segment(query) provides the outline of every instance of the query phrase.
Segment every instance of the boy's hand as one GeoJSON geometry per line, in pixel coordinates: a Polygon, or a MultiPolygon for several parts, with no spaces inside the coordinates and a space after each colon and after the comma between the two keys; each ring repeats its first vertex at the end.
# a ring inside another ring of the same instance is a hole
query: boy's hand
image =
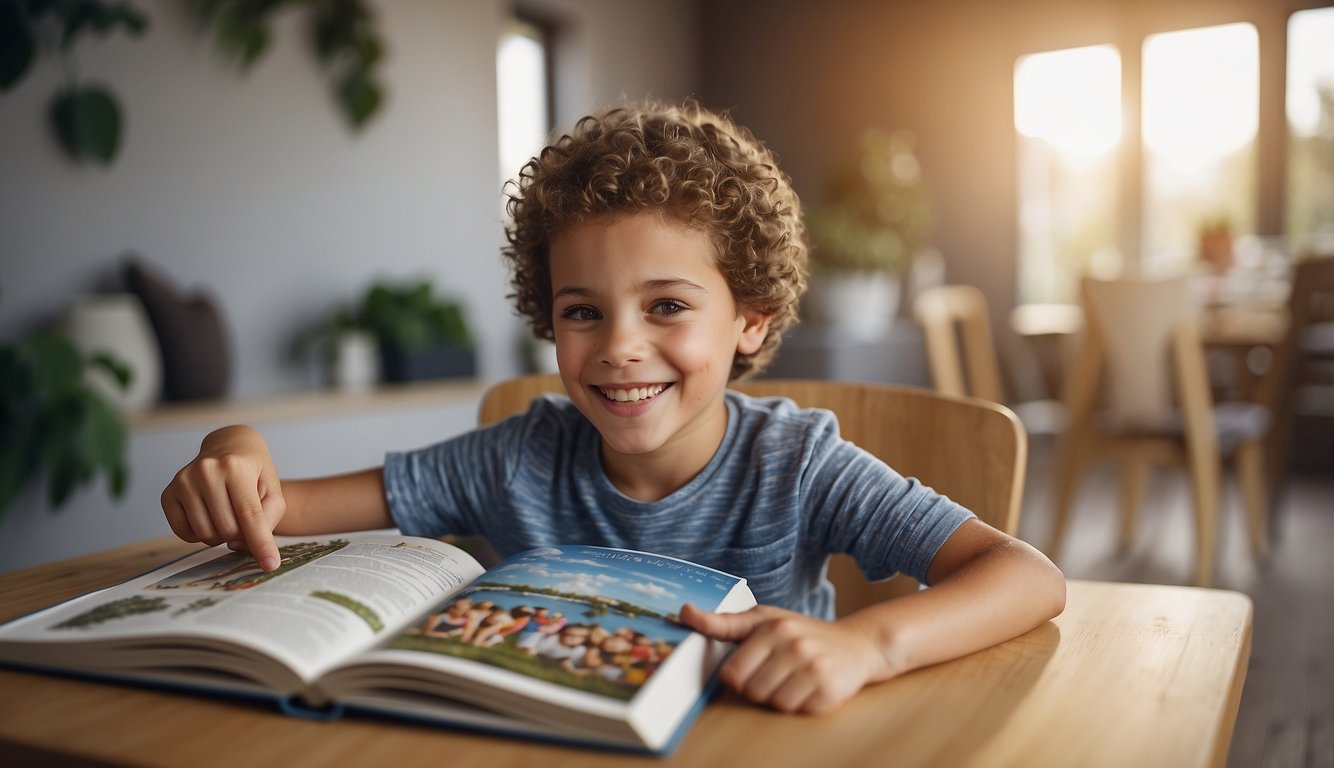
{"type": "Polygon", "coordinates": [[[197,457],[178,472],[161,496],[161,504],[173,532],[183,540],[213,545],[225,543],[235,550],[249,550],[264,571],[273,571],[281,564],[279,552],[271,532],[286,511],[278,475],[266,444],[258,432],[248,427],[234,426],[213,431],[204,439],[197,457]]]}
{"type": "Polygon", "coordinates": [[[820,714],[833,710],[858,692],[867,682],[884,678],[885,661],[871,637],[848,625],[820,620],[777,607],[761,605],[742,613],[720,614],[703,611],[687,603],[679,614],[684,625],[716,640],[738,642],[739,646],[719,670],[724,683],[752,701],[769,705],[781,711],[820,714]]]}

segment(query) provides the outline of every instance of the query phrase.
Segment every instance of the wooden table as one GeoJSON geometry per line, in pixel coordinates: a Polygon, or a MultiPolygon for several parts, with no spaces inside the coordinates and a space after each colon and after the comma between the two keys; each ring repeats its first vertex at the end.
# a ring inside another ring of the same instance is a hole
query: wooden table
{"type": "MultiPolygon", "coordinates": [[[[1236,389],[1244,399],[1273,406],[1271,388],[1276,384],[1272,369],[1272,354],[1284,339],[1289,321],[1287,306],[1280,304],[1231,303],[1210,305],[1203,308],[1200,318],[1201,342],[1209,349],[1231,357],[1236,389]],[[1251,368],[1251,353],[1262,349],[1270,359],[1271,367],[1260,376],[1251,368]]],[[[1073,360],[1082,327],[1082,308],[1071,304],[1018,305],[1011,314],[1011,326],[1015,333],[1032,347],[1042,367],[1041,373],[1050,393],[1060,394],[1065,376],[1073,360]]]]}
{"type": "MultiPolygon", "coordinates": [[[[1252,614],[1251,600],[1239,593],[1183,587],[1074,581],[1064,615],[1009,643],[868,688],[837,712],[823,717],[789,716],[752,706],[726,693],[706,709],[675,755],[664,759],[557,746],[352,717],[329,723],[304,721],[252,704],[0,669],[0,762],[7,765],[284,766],[366,765],[421,766],[728,766],[1045,766],[1221,766],[1225,761],[1249,658],[1252,614]]],[[[89,590],[117,583],[191,550],[192,546],[164,538],[0,576],[0,619],[4,620],[89,590]]]]}

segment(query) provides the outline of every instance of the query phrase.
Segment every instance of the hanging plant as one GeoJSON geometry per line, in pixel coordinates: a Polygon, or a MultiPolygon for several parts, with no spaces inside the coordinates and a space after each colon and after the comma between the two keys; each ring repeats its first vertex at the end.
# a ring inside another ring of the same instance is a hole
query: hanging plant
{"type": "Polygon", "coordinates": [[[104,36],[118,29],[134,36],[140,36],[148,26],[147,16],[127,2],[102,2],[98,0],[0,0],[0,92],[9,91],[19,83],[29,70],[41,46],[53,50],[61,57],[66,81],[49,106],[49,118],[53,132],[61,147],[73,159],[110,164],[118,153],[122,134],[122,113],[116,96],[107,86],[79,82],[72,46],[86,33],[104,36]]]}
{"type": "Polygon", "coordinates": [[[216,44],[244,73],[260,60],[268,48],[272,37],[271,28],[273,15],[289,7],[306,5],[310,10],[311,40],[315,53],[329,79],[336,102],[354,130],[359,130],[378,110],[384,99],[384,91],[378,80],[377,70],[385,49],[378,32],[373,14],[363,0],[194,0],[192,4],[202,27],[212,30],[216,44]]]}

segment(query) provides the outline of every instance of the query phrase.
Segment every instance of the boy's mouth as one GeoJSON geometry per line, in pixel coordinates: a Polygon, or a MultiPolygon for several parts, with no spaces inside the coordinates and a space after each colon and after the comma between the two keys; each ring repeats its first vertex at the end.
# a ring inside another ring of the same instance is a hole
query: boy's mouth
{"type": "Polygon", "coordinates": [[[601,386],[595,387],[603,397],[613,402],[622,403],[630,403],[647,401],[652,399],[671,385],[654,384],[642,387],[618,388],[601,386]]]}

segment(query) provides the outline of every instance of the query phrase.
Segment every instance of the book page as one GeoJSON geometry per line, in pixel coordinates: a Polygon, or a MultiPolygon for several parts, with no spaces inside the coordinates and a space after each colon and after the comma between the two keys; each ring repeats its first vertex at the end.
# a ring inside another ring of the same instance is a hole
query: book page
{"type": "Polygon", "coordinates": [[[481,567],[468,553],[440,541],[408,537],[392,532],[302,537],[277,537],[283,564],[273,573],[263,573],[250,555],[216,547],[193,555],[131,581],[24,618],[0,628],[0,656],[14,659],[7,645],[26,641],[30,663],[68,664],[60,650],[62,646],[108,671],[117,669],[116,649],[141,650],[150,637],[160,640],[153,648],[170,648],[171,639],[208,638],[251,648],[275,659],[308,682],[336,660],[394,634],[425,609],[483,572],[481,567]]]}
{"type": "Polygon", "coordinates": [[[435,684],[444,696],[484,695],[482,699],[514,714],[550,722],[571,721],[551,707],[580,712],[588,725],[602,719],[604,728],[627,719],[630,702],[653,685],[660,672],[686,681],[685,706],[707,678],[705,640],[677,622],[680,607],[688,601],[706,610],[743,610],[755,604],[742,579],[679,559],[626,550],[567,545],[534,550],[509,558],[439,605],[380,648],[330,672],[319,684],[335,699],[355,699],[360,694],[382,699],[394,685],[421,695],[435,684]],[[394,673],[392,665],[410,666],[413,670],[394,673]],[[521,700],[550,702],[536,707],[521,700]]]}

